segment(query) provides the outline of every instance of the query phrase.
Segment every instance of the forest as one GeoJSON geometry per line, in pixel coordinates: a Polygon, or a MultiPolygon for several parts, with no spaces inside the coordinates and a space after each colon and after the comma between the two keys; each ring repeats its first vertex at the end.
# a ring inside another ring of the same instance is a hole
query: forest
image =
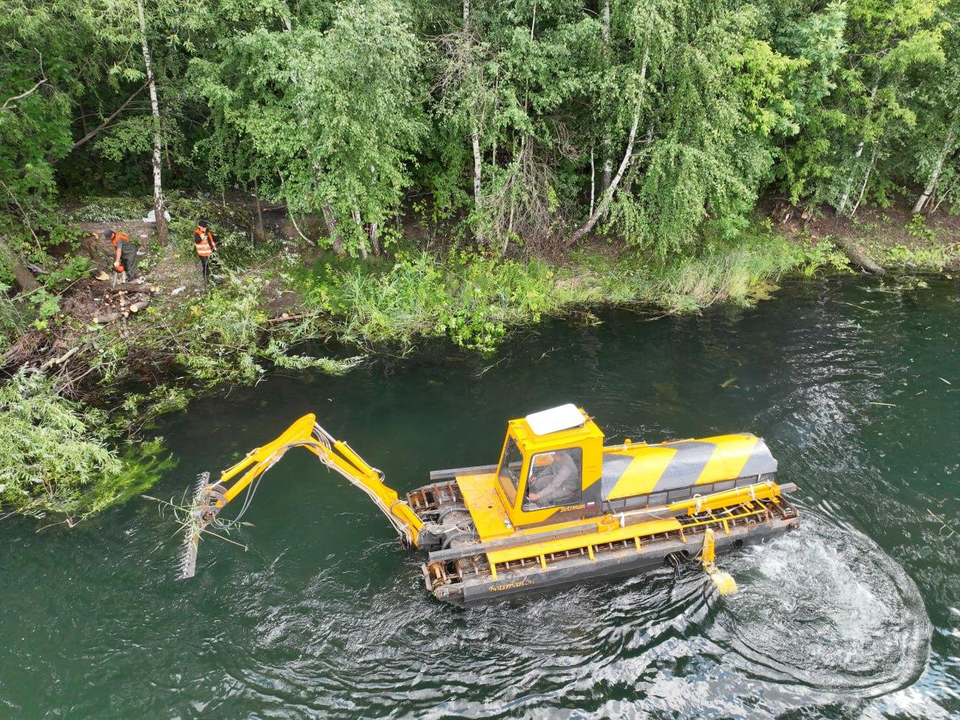
{"type": "MultiPolygon", "coordinates": [[[[406,212],[456,224],[470,243],[500,255],[549,245],[562,252],[592,233],[606,234],[658,259],[697,252],[705,241],[727,242],[740,236],[759,197],[776,192],[794,204],[828,206],[841,215],[854,216],[864,202],[885,205],[898,193],[911,193],[916,213],[948,208],[960,189],[960,3],[941,0],[814,2],[795,0],[702,3],[683,0],[461,2],[212,0],[3,0],[0,78],[0,181],[7,224],[44,228],[44,210],[63,193],[119,193],[156,186],[156,209],[162,210],[164,190],[241,191],[284,204],[292,216],[323,215],[326,234],[311,239],[352,255],[379,254],[395,240],[406,212]]],[[[3,236],[8,256],[30,255],[7,226],[3,236]]]]}
{"type": "MultiPolygon", "coordinates": [[[[155,414],[183,407],[194,389],[258,377],[268,364],[343,372],[357,357],[314,357],[289,350],[310,339],[333,337],[360,349],[433,335],[488,353],[511,327],[576,304],[650,302],[681,311],[729,297],[763,296],[762,281],[791,269],[850,266],[848,258],[815,235],[799,250],[775,230],[770,214],[829,218],[857,228],[866,209],[907,208],[897,231],[922,240],[960,204],[960,2],[956,0],[718,0],[479,1],[407,0],[0,0],[0,324],[5,381],[0,393],[7,443],[0,497],[19,506],[81,514],[114,498],[123,462],[110,437],[136,437],[155,414]],[[148,263],[157,272],[178,260],[193,273],[191,233],[200,213],[211,215],[224,242],[225,281],[212,291],[157,299],[136,324],[124,309],[121,322],[91,330],[99,318],[70,312],[71,293],[94,291],[97,253],[90,250],[91,225],[145,214],[151,207],[157,220],[148,263]],[[97,472],[114,479],[93,503],[64,489],[97,472]],[[281,238],[264,230],[264,215],[279,208],[294,237],[281,238]],[[269,302],[262,287],[297,298],[288,307],[269,302]],[[72,436],[76,447],[60,445],[56,434],[72,436]],[[126,206],[126,216],[97,198],[126,206]]],[[[941,270],[957,252],[955,232],[927,263],[941,270]]],[[[892,256],[911,263],[920,257],[899,246],[892,256]]]]}

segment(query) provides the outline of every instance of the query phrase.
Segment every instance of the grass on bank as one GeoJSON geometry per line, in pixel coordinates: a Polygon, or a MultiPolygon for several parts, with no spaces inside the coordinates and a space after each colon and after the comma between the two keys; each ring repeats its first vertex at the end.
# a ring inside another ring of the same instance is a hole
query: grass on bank
{"type": "Polygon", "coordinates": [[[447,337],[462,347],[483,351],[493,351],[511,327],[536,323],[544,316],[558,315],[580,306],[648,304],[674,312],[692,311],[723,301],[749,305],[761,297],[765,286],[787,272],[820,260],[771,233],[755,233],[736,246],[711,248],[697,257],[687,257],[667,265],[650,264],[634,255],[619,257],[588,251],[575,252],[565,265],[554,266],[542,260],[497,259],[456,251],[444,255],[422,252],[401,253],[392,265],[370,266],[325,259],[301,277],[300,284],[307,307],[331,314],[334,331],[345,340],[363,344],[398,343],[406,349],[419,337],[447,337]]]}

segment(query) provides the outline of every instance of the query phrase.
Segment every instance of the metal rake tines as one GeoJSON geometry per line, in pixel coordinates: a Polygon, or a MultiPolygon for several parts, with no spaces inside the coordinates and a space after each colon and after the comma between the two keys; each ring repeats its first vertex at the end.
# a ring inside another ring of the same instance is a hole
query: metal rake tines
{"type": "Polygon", "coordinates": [[[198,550],[202,532],[205,526],[204,515],[204,507],[206,503],[207,488],[210,476],[209,472],[203,472],[197,476],[193,498],[184,521],[184,534],[183,549],[179,565],[180,572],[178,578],[183,580],[195,576],[198,550]]]}

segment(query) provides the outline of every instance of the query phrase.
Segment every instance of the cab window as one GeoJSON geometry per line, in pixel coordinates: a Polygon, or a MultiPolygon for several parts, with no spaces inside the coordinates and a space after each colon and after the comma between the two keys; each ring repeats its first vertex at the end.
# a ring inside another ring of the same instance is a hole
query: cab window
{"type": "Polygon", "coordinates": [[[522,467],[523,457],[513,435],[509,436],[500,461],[498,477],[501,486],[511,506],[515,503],[522,467]]]}
{"type": "Polygon", "coordinates": [[[579,447],[535,454],[531,460],[523,506],[523,510],[527,511],[579,504],[581,497],[582,451],[579,447]]]}

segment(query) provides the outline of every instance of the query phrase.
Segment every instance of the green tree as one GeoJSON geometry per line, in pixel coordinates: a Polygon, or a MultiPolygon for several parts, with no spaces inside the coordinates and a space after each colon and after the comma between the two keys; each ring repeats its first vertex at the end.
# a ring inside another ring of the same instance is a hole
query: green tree
{"type": "Polygon", "coordinates": [[[881,186],[880,197],[884,195],[882,187],[886,180],[883,162],[891,151],[890,140],[915,124],[915,114],[905,102],[907,91],[904,81],[910,71],[919,66],[934,68],[943,64],[945,58],[942,49],[944,25],[938,11],[946,0],[849,0],[847,34],[849,49],[840,87],[833,96],[843,104],[848,117],[844,127],[846,138],[855,143],[855,149],[845,144],[839,146],[835,162],[840,170],[837,174],[838,183],[832,188],[838,213],[853,215],[872,185],[881,186]]]}
{"type": "Polygon", "coordinates": [[[410,167],[426,127],[421,106],[425,98],[419,73],[421,45],[394,0],[369,0],[363,4],[299,8],[297,16],[280,6],[274,11],[259,4],[238,13],[235,33],[220,37],[216,54],[193,61],[194,77],[220,121],[231,126],[238,135],[248,139],[260,160],[259,166],[271,168],[274,175],[261,177],[267,191],[285,201],[291,213],[324,212],[335,249],[365,254],[379,251],[379,236],[386,221],[395,214],[411,179],[410,167]]]}
{"type": "Polygon", "coordinates": [[[913,79],[913,102],[916,107],[917,124],[906,145],[912,152],[901,153],[909,164],[907,176],[912,177],[923,188],[914,204],[913,212],[934,211],[948,198],[955,203],[960,196],[960,2],[953,2],[943,10],[943,18],[948,26],[943,43],[945,59],[943,66],[927,73],[925,67],[913,79]]]}

